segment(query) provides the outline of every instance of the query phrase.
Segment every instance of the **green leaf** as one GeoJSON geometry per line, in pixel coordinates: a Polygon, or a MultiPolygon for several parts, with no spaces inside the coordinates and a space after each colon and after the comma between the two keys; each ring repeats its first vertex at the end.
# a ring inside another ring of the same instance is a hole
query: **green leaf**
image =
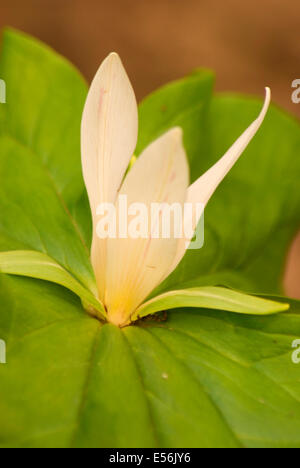
{"type": "Polygon", "coordinates": [[[94,278],[89,259],[89,247],[85,243],[82,232],[71,213],[73,207],[82,195],[83,186],[80,161],[80,147],[79,143],[81,114],[86,93],[86,85],[76,70],[62,58],[43,45],[24,35],[8,29],[4,34],[0,62],[0,75],[7,85],[7,103],[0,106],[0,180],[0,250],[36,250],[47,254],[68,270],[83,284],[89,288],[93,288],[94,278]]]}
{"type": "Polygon", "coordinates": [[[220,287],[200,287],[198,288],[192,288],[183,290],[171,291],[153,298],[143,304],[137,309],[132,318],[134,320],[139,317],[141,317],[161,311],[185,307],[199,307],[224,310],[242,314],[259,315],[268,315],[284,311],[288,309],[289,305],[252,296],[220,287]]]}
{"type": "Polygon", "coordinates": [[[0,272],[4,273],[29,277],[49,281],[60,285],[68,289],[73,292],[81,298],[84,304],[88,307],[93,308],[97,311],[99,318],[103,319],[107,316],[104,307],[96,298],[96,285],[94,291],[89,291],[84,287],[69,273],[56,262],[45,254],[33,251],[10,251],[8,252],[0,252],[0,272]]]}
{"type": "Polygon", "coordinates": [[[101,326],[100,322],[83,313],[79,301],[68,291],[53,284],[30,279],[4,276],[0,281],[0,336],[7,341],[7,365],[0,365],[0,447],[262,447],[300,447],[300,409],[299,390],[300,366],[292,363],[292,341],[300,336],[300,304],[296,301],[291,303],[291,310],[283,314],[264,317],[256,317],[202,309],[182,309],[169,313],[168,319],[162,322],[150,321],[122,329],[109,325],[101,326]]]}

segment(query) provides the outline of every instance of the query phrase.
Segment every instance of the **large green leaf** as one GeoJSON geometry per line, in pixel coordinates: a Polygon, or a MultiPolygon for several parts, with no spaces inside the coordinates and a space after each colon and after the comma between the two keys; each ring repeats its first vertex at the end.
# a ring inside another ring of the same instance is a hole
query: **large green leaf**
{"type": "Polygon", "coordinates": [[[49,283],[13,277],[3,277],[0,290],[1,313],[0,318],[0,336],[7,341],[7,365],[0,365],[0,447],[184,447],[287,446],[300,447],[300,409],[299,390],[300,366],[292,363],[292,341],[300,335],[300,304],[293,302],[291,311],[280,315],[256,318],[218,311],[185,309],[170,313],[166,322],[147,321],[121,330],[111,325],[101,326],[98,321],[84,314],[77,299],[63,289],[49,283]]]}
{"type": "Polygon", "coordinates": [[[81,195],[83,185],[81,173],[79,143],[81,113],[86,93],[86,86],[78,72],[62,58],[36,41],[8,29],[4,35],[0,63],[0,75],[7,85],[7,103],[0,106],[0,214],[0,250],[37,250],[47,254],[73,273],[83,283],[91,289],[93,281],[93,275],[89,260],[89,248],[85,243],[80,229],[70,211],[81,195]]]}

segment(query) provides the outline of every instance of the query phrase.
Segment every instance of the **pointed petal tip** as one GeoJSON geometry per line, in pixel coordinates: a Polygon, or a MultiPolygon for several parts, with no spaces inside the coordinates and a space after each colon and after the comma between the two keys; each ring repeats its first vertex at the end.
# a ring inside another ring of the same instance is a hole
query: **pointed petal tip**
{"type": "Polygon", "coordinates": [[[120,68],[124,69],[124,67],[121,60],[119,56],[116,52],[111,52],[110,54],[105,57],[98,68],[93,80],[93,83],[98,83],[98,79],[99,81],[103,75],[110,69],[115,70],[119,70],[120,68]]]}
{"type": "Polygon", "coordinates": [[[106,57],[112,59],[116,59],[120,60],[120,55],[119,57],[118,53],[113,51],[114,52],[110,52],[108,56],[106,57]]]}
{"type": "MultiPolygon", "coordinates": [[[[263,106],[257,118],[251,125],[257,127],[255,133],[259,128],[264,120],[270,105],[271,101],[271,91],[270,87],[266,86],[265,89],[265,97],[264,101],[263,106]]],[[[253,137],[254,136],[250,137],[253,138],[253,137]]]]}
{"type": "Polygon", "coordinates": [[[270,87],[266,86],[268,87],[265,87],[265,101],[269,104],[271,100],[272,95],[270,87]]]}
{"type": "Polygon", "coordinates": [[[269,86],[265,87],[265,99],[263,108],[261,112],[261,115],[265,115],[269,107],[271,100],[271,90],[269,86]]]}
{"type": "Polygon", "coordinates": [[[271,98],[271,90],[269,86],[266,86],[265,89],[266,98],[271,98]]]}
{"type": "Polygon", "coordinates": [[[110,52],[103,61],[102,64],[107,63],[121,63],[121,60],[119,55],[115,52],[110,52]]]}
{"type": "Polygon", "coordinates": [[[183,132],[182,128],[178,126],[179,127],[174,127],[169,130],[168,134],[174,138],[174,140],[181,141],[182,141],[183,136],[183,132]]]}
{"type": "Polygon", "coordinates": [[[108,56],[109,57],[119,57],[118,53],[114,51],[113,51],[109,53],[108,56]]]}
{"type": "Polygon", "coordinates": [[[182,144],[183,142],[183,131],[181,127],[172,127],[163,133],[158,139],[163,139],[175,142],[177,144],[182,144]]]}

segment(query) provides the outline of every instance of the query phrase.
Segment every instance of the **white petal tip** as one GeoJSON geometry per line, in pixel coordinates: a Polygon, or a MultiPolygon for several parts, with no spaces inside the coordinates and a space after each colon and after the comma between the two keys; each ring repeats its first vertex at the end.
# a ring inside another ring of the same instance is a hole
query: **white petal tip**
{"type": "Polygon", "coordinates": [[[124,69],[122,62],[119,56],[116,52],[111,52],[101,63],[94,78],[93,82],[97,84],[98,84],[98,80],[107,73],[108,70],[114,70],[118,73],[120,69],[124,69]]]}
{"type": "Polygon", "coordinates": [[[115,62],[121,62],[121,60],[119,56],[116,52],[111,52],[103,61],[103,63],[108,62],[112,63],[115,62]]]}
{"type": "Polygon", "coordinates": [[[258,117],[258,118],[255,122],[261,125],[261,124],[265,117],[267,112],[270,105],[271,99],[271,90],[269,87],[265,87],[265,98],[263,107],[258,117]]]}
{"type": "Polygon", "coordinates": [[[265,99],[267,103],[268,101],[268,105],[270,103],[271,99],[271,89],[269,87],[265,87],[265,99]]]}
{"type": "Polygon", "coordinates": [[[183,136],[183,131],[181,127],[172,127],[174,128],[170,129],[168,133],[175,139],[181,141],[183,136]]]}
{"type": "Polygon", "coordinates": [[[117,59],[121,58],[119,57],[118,53],[115,52],[111,52],[108,56],[108,58],[119,58],[117,59]]]}

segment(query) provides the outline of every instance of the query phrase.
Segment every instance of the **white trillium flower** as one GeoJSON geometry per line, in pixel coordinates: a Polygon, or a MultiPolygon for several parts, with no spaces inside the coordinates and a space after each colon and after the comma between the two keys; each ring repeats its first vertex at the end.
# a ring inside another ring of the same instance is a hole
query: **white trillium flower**
{"type": "MultiPolygon", "coordinates": [[[[133,89],[120,59],[116,53],[112,53],[102,63],[90,87],[83,114],[81,136],[83,174],[89,198],[93,221],[93,239],[91,253],[91,259],[97,283],[98,297],[105,307],[108,321],[119,326],[128,324],[136,310],[156,287],[174,270],[185,254],[188,238],[153,238],[150,233],[147,238],[99,238],[97,231],[98,216],[97,206],[108,203],[117,206],[120,197],[126,195],[129,203],[143,203],[147,208],[152,203],[176,203],[182,206],[186,202],[206,205],[216,189],[238,159],[256,133],[263,121],[270,103],[271,94],[270,89],[266,87],[266,96],[263,108],[259,116],[236,141],[223,157],[195,182],[189,186],[189,171],[187,159],[182,140],[182,132],[180,128],[172,128],[148,146],[137,159],[125,177],[125,174],[136,147],[138,131],[138,116],[137,105],[133,89]]],[[[199,209],[186,214],[183,224],[193,223],[194,230],[199,220],[199,209]]]]}

